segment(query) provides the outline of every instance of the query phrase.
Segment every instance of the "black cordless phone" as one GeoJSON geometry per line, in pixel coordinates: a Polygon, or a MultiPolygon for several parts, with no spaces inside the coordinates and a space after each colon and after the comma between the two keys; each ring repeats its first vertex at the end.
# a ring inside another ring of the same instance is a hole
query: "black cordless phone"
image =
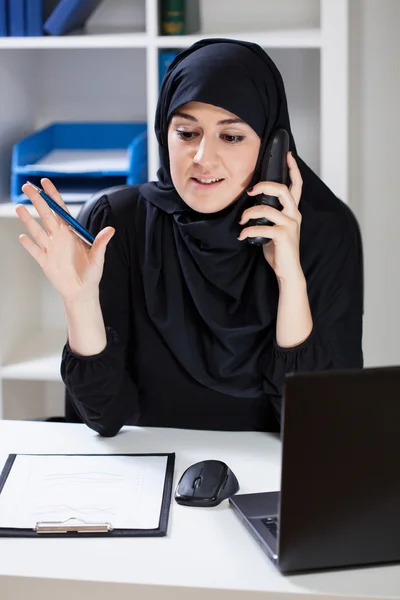
{"type": "MultiPolygon", "coordinates": [[[[261,166],[261,181],[270,181],[280,183],[286,183],[287,179],[287,154],[289,150],[289,134],[285,129],[281,128],[276,130],[267,146],[261,166]]],[[[261,194],[256,197],[255,205],[268,205],[280,210],[283,208],[277,197],[261,194]]],[[[271,226],[275,224],[265,218],[250,219],[245,227],[263,225],[271,226]]],[[[262,245],[271,240],[269,238],[259,237],[247,237],[248,243],[255,245],[262,245]]]]}

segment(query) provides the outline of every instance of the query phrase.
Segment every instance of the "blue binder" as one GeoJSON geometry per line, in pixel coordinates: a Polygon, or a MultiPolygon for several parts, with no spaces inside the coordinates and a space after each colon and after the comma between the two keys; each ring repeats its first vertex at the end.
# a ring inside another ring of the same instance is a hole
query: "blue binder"
{"type": "Polygon", "coordinates": [[[172,62],[179,52],[179,50],[175,50],[163,50],[159,51],[159,87],[161,87],[162,82],[166,72],[169,66],[172,62]]]}
{"type": "Polygon", "coordinates": [[[3,37],[8,35],[8,31],[7,4],[7,0],[0,0],[0,37],[3,37]]]}
{"type": "Polygon", "coordinates": [[[25,17],[26,35],[34,37],[43,35],[43,0],[25,0],[25,17]]]}
{"type": "Polygon", "coordinates": [[[100,4],[102,0],[61,0],[45,22],[43,27],[46,32],[52,35],[62,35],[76,29],[81,29],[89,17],[100,4]]]}
{"type": "Polygon", "coordinates": [[[25,36],[25,13],[24,0],[8,0],[8,15],[9,35],[17,37],[25,36]]]}

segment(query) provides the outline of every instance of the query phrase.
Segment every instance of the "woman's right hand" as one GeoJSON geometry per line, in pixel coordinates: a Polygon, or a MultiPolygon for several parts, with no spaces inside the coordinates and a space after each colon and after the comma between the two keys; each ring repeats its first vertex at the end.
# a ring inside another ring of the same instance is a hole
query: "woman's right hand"
{"type": "MultiPolygon", "coordinates": [[[[91,248],[72,232],[68,224],[52,211],[45,201],[29,183],[22,185],[22,190],[32,202],[42,222],[42,225],[32,216],[24,205],[17,205],[16,213],[33,239],[24,234],[20,236],[21,244],[38,263],[51,283],[63,298],[64,302],[73,302],[84,296],[98,293],[98,286],[102,275],[106,248],[115,231],[113,227],[106,227],[98,233],[91,248]]],[[[65,210],[69,212],[58,191],[49,179],[43,177],[41,184],[45,192],[65,210]]]]}

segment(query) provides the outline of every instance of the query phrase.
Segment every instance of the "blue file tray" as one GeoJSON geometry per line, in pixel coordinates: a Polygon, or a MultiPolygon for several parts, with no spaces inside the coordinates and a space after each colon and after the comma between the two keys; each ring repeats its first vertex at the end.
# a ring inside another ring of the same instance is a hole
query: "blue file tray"
{"type": "Polygon", "coordinates": [[[31,134],[14,145],[12,153],[11,194],[11,202],[26,203],[30,202],[21,191],[21,187],[27,179],[40,186],[40,178],[49,177],[59,190],[66,202],[84,202],[94,193],[113,185],[142,183],[147,181],[148,162],[147,157],[147,123],[129,122],[93,122],[89,123],[77,122],[68,122],[52,124],[31,134]]]}

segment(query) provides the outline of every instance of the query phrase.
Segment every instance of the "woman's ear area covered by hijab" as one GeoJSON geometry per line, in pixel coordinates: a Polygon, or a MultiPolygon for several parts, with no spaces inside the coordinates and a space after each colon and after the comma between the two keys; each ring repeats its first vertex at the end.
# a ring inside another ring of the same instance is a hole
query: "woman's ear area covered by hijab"
{"type": "Polygon", "coordinates": [[[261,139],[250,126],[238,116],[222,108],[207,103],[192,101],[178,108],[171,116],[168,128],[168,148],[170,172],[173,185],[185,204],[197,212],[206,213],[216,213],[230,205],[243,194],[251,182],[260,150],[261,139]]]}

